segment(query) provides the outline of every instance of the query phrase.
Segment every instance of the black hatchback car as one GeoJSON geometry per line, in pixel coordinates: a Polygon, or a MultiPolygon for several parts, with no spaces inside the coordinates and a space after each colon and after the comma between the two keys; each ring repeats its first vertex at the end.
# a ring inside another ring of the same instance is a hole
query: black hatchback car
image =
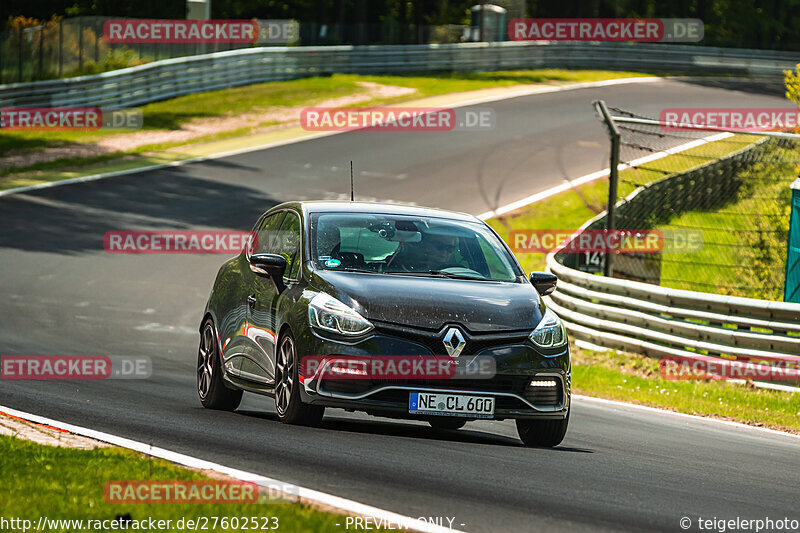
{"type": "Polygon", "coordinates": [[[362,202],[290,202],[272,208],[257,221],[249,246],[219,269],[201,324],[197,372],[198,395],[205,408],[236,410],[244,390],[274,397],[278,418],[286,423],[313,424],[321,420],[325,407],[363,411],[373,415],[424,420],[437,429],[458,429],[472,419],[515,419],[521,440],[528,446],[555,446],[562,441],[568,426],[570,407],[570,355],[566,332],[559,318],[545,307],[541,297],[555,289],[556,277],[546,273],[534,273],[528,278],[504,242],[486,223],[470,215],[417,207],[362,202]]]}

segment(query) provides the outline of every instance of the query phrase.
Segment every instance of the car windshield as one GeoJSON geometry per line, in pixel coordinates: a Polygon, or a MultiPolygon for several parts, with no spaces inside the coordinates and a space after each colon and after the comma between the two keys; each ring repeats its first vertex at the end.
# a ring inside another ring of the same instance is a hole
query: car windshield
{"type": "Polygon", "coordinates": [[[509,254],[495,234],[483,224],[429,217],[363,213],[320,213],[311,217],[312,260],[317,268],[344,271],[358,271],[411,276],[427,276],[510,282],[519,279],[509,254]]]}

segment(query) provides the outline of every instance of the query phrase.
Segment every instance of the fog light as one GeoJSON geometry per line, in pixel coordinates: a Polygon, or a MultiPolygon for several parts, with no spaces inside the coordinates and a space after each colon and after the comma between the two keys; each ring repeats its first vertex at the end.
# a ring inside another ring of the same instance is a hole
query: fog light
{"type": "Polygon", "coordinates": [[[558,383],[554,380],[532,380],[529,385],[529,387],[556,387],[558,383]]]}
{"type": "Polygon", "coordinates": [[[367,363],[363,361],[339,360],[332,360],[327,368],[328,372],[339,375],[362,376],[367,376],[367,363]]]}

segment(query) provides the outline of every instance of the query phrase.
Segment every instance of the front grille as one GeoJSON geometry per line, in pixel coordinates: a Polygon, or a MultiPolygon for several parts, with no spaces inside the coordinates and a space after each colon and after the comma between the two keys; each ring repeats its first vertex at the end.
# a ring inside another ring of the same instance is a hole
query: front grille
{"type": "Polygon", "coordinates": [[[485,392],[510,392],[521,394],[528,380],[524,378],[500,378],[496,377],[491,379],[409,379],[405,380],[391,379],[323,379],[320,388],[327,392],[357,394],[386,386],[399,386],[485,392]]]}
{"type": "Polygon", "coordinates": [[[404,380],[402,383],[398,380],[391,380],[387,379],[383,380],[371,380],[375,387],[397,385],[401,385],[414,387],[485,392],[512,392],[521,393],[528,380],[524,378],[495,377],[490,379],[424,379],[404,380]]]}
{"type": "Polygon", "coordinates": [[[536,406],[557,406],[562,403],[563,395],[563,387],[560,379],[555,379],[556,383],[555,387],[527,387],[523,396],[532,404],[536,406]]]}
{"type": "MultiPolygon", "coordinates": [[[[460,355],[474,355],[487,348],[519,344],[523,344],[527,341],[529,332],[512,331],[500,333],[472,333],[460,326],[460,328],[465,337],[466,344],[460,355]]],[[[434,355],[447,355],[443,342],[444,335],[443,331],[433,331],[409,327],[378,323],[375,328],[383,334],[397,337],[423,345],[434,355]]],[[[444,326],[445,331],[450,326],[444,326]]]]}

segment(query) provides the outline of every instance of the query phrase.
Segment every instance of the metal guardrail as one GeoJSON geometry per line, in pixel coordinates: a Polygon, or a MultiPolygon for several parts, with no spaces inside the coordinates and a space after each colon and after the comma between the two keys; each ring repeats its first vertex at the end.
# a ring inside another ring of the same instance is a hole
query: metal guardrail
{"type": "Polygon", "coordinates": [[[750,358],[785,359],[800,362],[800,304],[768,301],[667,288],[638,282],[589,274],[561,265],[552,254],[548,258],[548,269],[559,277],[558,289],[550,297],[553,310],[569,324],[568,329],[578,337],[599,345],[615,348],[644,348],[644,354],[660,357],[670,355],[692,356],[698,353],[685,348],[706,352],[710,355],[750,358]]]}
{"type": "MultiPolygon", "coordinates": [[[[677,357],[696,360],[710,357],[736,361],[789,363],[789,368],[800,368],[800,304],[721,295],[668,288],[646,283],[591,274],[570,267],[571,255],[555,251],[547,256],[547,269],[559,278],[557,289],[549,298],[548,305],[564,322],[571,335],[599,346],[636,352],[654,358],[677,357]]],[[[662,201],[669,196],[668,186],[686,187],[688,181],[699,181],[693,178],[696,169],[691,169],[637,189],[616,206],[647,211],[653,200],[662,201]]],[[[733,161],[744,159],[763,148],[763,142],[756,142],[746,149],[706,165],[719,165],[721,169],[733,161]]],[[[581,229],[604,228],[606,212],[585,223],[581,229]]],[[[798,386],[798,381],[785,381],[788,385],[798,386]]]]}
{"type": "Polygon", "coordinates": [[[457,71],[485,71],[539,68],[597,68],[683,74],[731,74],[780,78],[784,69],[793,69],[800,61],[800,53],[641,43],[554,43],[502,42],[430,45],[289,47],[253,48],[171,59],[95,75],[39,82],[0,85],[0,107],[19,106],[101,106],[129,107],[192,93],[261,82],[337,73],[356,73],[360,74],[457,71]]]}

